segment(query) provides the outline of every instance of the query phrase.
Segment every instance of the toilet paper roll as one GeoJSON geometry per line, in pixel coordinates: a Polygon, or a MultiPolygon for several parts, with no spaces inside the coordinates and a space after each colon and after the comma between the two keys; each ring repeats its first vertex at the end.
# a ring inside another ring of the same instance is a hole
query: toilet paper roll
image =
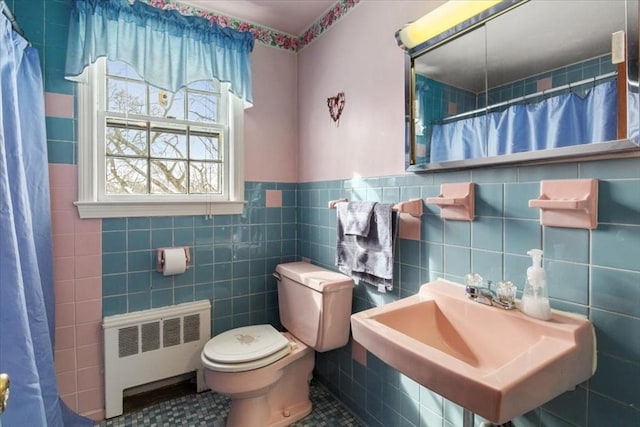
{"type": "Polygon", "coordinates": [[[163,275],[165,276],[179,274],[184,273],[186,269],[186,259],[185,252],[184,248],[180,247],[174,248],[168,248],[164,249],[164,264],[163,275]]]}

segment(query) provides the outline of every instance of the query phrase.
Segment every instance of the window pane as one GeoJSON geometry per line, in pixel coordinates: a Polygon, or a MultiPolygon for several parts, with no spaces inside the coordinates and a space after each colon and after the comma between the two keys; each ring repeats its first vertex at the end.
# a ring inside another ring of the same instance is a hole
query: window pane
{"type": "Polygon", "coordinates": [[[134,70],[134,68],[124,62],[107,60],[107,74],[113,76],[121,77],[136,80],[143,80],[141,76],[134,70]]]}
{"type": "Polygon", "coordinates": [[[143,194],[147,193],[147,164],[146,160],[142,159],[106,157],[106,194],[143,194]]]}
{"type": "Polygon", "coordinates": [[[150,107],[150,116],[172,118],[181,120],[185,120],[184,104],[185,92],[184,88],[175,93],[166,91],[150,86],[149,85],[150,107]]]}
{"type": "Polygon", "coordinates": [[[220,193],[221,187],[221,171],[219,163],[201,162],[190,162],[190,193],[220,193]]]}
{"type": "Polygon", "coordinates": [[[126,127],[122,127],[114,125],[107,127],[106,132],[106,153],[109,155],[131,156],[142,157],[147,157],[147,141],[146,137],[147,133],[144,124],[140,123],[137,127],[135,122],[126,127]]]}
{"type": "Polygon", "coordinates": [[[176,193],[186,193],[187,191],[186,161],[173,161],[151,160],[151,193],[161,194],[176,193]]]}
{"type": "Polygon", "coordinates": [[[107,84],[107,111],[134,114],[146,114],[146,84],[137,82],[109,78],[107,84]]]}
{"type": "Polygon", "coordinates": [[[188,120],[199,122],[217,122],[217,110],[218,96],[214,94],[194,92],[188,91],[188,120]]]}
{"type": "Polygon", "coordinates": [[[186,135],[163,130],[164,131],[152,131],[150,135],[151,143],[151,157],[182,159],[187,159],[186,140],[186,135]]]}
{"type": "Polygon", "coordinates": [[[220,142],[219,135],[201,135],[192,133],[190,136],[190,159],[207,160],[221,160],[222,155],[219,151],[220,147],[220,142]]]}
{"type": "Polygon", "coordinates": [[[188,87],[190,89],[209,92],[219,93],[219,84],[212,80],[200,80],[202,81],[197,81],[189,84],[188,87]]]}

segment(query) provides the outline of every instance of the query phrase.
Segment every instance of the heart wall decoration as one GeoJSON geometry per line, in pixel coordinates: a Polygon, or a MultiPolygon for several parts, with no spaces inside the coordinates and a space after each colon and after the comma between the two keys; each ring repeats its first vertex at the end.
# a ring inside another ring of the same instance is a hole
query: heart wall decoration
{"type": "Polygon", "coordinates": [[[345,105],[345,92],[340,92],[334,97],[328,97],[327,102],[331,119],[339,126],[339,120],[345,105]]]}

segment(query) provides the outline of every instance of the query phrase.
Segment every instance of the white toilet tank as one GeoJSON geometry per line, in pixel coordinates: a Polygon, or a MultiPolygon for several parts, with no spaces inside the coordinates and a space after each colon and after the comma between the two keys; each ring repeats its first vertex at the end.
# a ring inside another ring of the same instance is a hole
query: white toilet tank
{"type": "Polygon", "coordinates": [[[277,265],[279,309],[281,324],[294,336],[317,351],[322,352],[341,347],[347,344],[349,337],[351,308],[354,282],[350,277],[306,262],[294,262],[277,265]]]}

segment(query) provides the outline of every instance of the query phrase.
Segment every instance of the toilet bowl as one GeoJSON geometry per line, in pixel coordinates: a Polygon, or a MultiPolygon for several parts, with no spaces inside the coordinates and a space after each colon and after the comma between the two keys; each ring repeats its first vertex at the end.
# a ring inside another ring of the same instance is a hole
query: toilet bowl
{"type": "MultiPolygon", "coordinates": [[[[287,333],[281,333],[269,325],[258,325],[262,327],[268,327],[287,342],[286,353],[282,357],[278,352],[243,364],[248,365],[252,364],[264,365],[258,368],[244,370],[233,363],[225,364],[208,359],[206,350],[202,352],[202,361],[204,368],[205,381],[215,392],[231,397],[231,407],[227,421],[227,426],[286,426],[303,418],[311,412],[312,406],[309,396],[309,383],[314,365],[314,350],[287,333]]],[[[252,334],[248,327],[243,333],[252,334]]]]}
{"type": "Polygon", "coordinates": [[[205,346],[201,354],[205,383],[214,391],[231,398],[231,406],[226,425],[230,427],[272,427],[289,425],[307,416],[313,410],[309,395],[309,387],[315,360],[315,351],[326,351],[343,346],[348,342],[353,282],[349,277],[303,262],[277,265],[275,274],[278,278],[279,305],[281,322],[288,332],[278,332],[272,325],[255,325],[228,330],[212,338],[205,346]]]}

